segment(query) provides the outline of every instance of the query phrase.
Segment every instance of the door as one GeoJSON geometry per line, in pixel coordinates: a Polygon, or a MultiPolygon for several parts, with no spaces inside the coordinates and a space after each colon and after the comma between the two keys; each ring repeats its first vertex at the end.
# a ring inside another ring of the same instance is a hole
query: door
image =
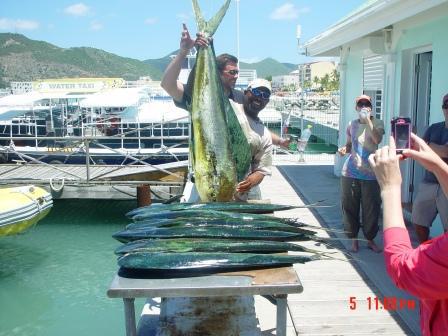
{"type": "MultiPolygon", "coordinates": [[[[414,81],[415,85],[413,105],[413,113],[412,117],[414,128],[415,126],[414,132],[421,137],[423,136],[429,124],[430,116],[431,79],[432,61],[432,52],[425,52],[415,55],[415,74],[414,81]]],[[[424,174],[424,168],[414,160],[412,160],[410,186],[410,201],[412,202],[416,194],[416,188],[423,178],[424,174]]]]}

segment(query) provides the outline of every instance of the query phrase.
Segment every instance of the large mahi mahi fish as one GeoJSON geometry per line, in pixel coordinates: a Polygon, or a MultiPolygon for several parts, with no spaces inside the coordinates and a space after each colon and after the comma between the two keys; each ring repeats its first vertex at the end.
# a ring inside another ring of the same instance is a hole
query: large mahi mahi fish
{"type": "MultiPolygon", "coordinates": [[[[192,90],[192,101],[190,106],[193,132],[192,141],[192,160],[196,186],[202,202],[225,201],[231,200],[235,191],[236,184],[244,178],[249,169],[251,160],[251,153],[249,145],[234,111],[227,97],[225,96],[216,63],[215,51],[212,42],[207,48],[200,47],[197,53],[194,74],[190,77],[188,85],[192,90]]],[[[198,28],[206,37],[212,37],[230,5],[230,0],[227,1],[210,21],[206,22],[203,17],[197,0],[192,0],[198,28]]]]}

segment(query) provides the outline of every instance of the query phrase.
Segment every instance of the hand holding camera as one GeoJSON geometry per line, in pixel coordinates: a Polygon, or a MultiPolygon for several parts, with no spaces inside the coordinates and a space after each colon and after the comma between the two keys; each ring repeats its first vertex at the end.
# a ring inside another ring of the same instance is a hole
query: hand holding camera
{"type": "Polygon", "coordinates": [[[396,152],[401,154],[404,149],[409,149],[411,144],[411,122],[410,118],[406,117],[396,117],[391,120],[391,132],[396,144],[396,152]]]}

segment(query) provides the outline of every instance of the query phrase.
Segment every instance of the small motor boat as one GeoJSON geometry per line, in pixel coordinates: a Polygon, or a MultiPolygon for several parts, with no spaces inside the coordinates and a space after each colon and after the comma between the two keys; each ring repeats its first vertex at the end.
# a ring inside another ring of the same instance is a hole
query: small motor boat
{"type": "Polygon", "coordinates": [[[53,204],[53,202],[51,194],[42,188],[31,185],[27,186],[0,188],[0,236],[14,235],[25,231],[34,225],[48,214],[53,204]]]}

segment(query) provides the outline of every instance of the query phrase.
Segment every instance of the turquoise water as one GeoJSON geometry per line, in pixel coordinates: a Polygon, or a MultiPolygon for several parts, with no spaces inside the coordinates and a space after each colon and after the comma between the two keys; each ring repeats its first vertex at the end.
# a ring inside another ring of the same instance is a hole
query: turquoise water
{"type": "Polygon", "coordinates": [[[120,244],[110,237],[113,233],[123,228],[128,221],[123,215],[136,206],[136,201],[58,200],[48,216],[38,223],[34,228],[22,235],[7,237],[0,237],[0,336],[40,336],[125,335],[123,305],[121,299],[111,299],[107,297],[106,292],[117,270],[116,259],[112,251],[120,244]]]}

